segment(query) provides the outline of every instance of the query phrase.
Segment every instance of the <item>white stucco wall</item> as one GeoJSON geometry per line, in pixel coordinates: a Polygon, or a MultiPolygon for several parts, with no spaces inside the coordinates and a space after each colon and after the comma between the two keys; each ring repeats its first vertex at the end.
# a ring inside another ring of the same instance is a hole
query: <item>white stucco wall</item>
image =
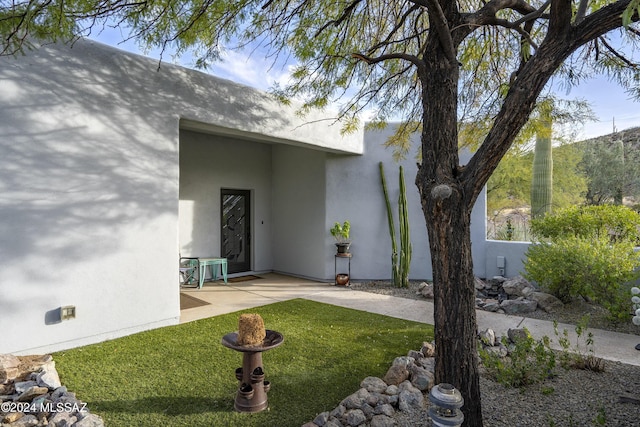
{"type": "MultiPolygon", "coordinates": [[[[364,156],[328,155],[327,168],[327,204],[325,244],[325,277],[332,277],[334,273],[334,241],[328,231],[335,221],[343,222],[346,218],[351,221],[352,253],[352,278],[357,279],[391,279],[391,247],[386,208],[380,180],[379,161],[383,161],[389,195],[398,233],[397,201],[399,190],[399,164],[403,164],[409,211],[409,215],[413,252],[409,278],[417,280],[432,280],[432,270],[426,225],[415,180],[417,172],[416,154],[420,144],[418,133],[412,137],[412,149],[403,161],[397,163],[392,158],[392,149],[384,147],[384,143],[394,130],[391,124],[385,131],[368,131],[365,135],[364,156]]],[[[477,201],[472,212],[472,251],[475,273],[483,278],[485,269],[484,255],[486,198],[484,192],[477,201]]],[[[460,156],[466,162],[470,157],[468,152],[460,156]]]]}
{"type": "Polygon", "coordinates": [[[506,277],[512,277],[524,273],[524,261],[527,259],[525,255],[531,242],[508,241],[486,240],[486,246],[485,258],[486,266],[486,275],[481,277],[489,278],[501,274],[506,277]],[[497,265],[498,263],[498,257],[501,257],[501,263],[504,262],[504,272],[501,272],[497,265]]]}
{"type": "Polygon", "coordinates": [[[251,192],[251,224],[252,236],[251,247],[252,271],[272,270],[271,232],[272,226],[271,214],[272,210],[272,145],[183,130],[180,134],[180,251],[182,256],[201,257],[220,256],[220,190],[224,188],[247,190],[251,192]]]}
{"type": "MultiPolygon", "coordinates": [[[[47,352],[98,341],[177,322],[179,313],[177,258],[179,251],[179,128],[216,133],[237,140],[250,140],[347,153],[362,152],[362,132],[342,138],[337,126],[327,126],[326,115],[316,114],[303,119],[296,116],[293,108],[282,106],[262,92],[201,73],[165,64],[158,70],[158,62],[96,43],[79,41],[72,47],[49,45],[16,58],[0,58],[0,314],[0,353],[47,352]],[[77,319],[55,322],[55,311],[62,305],[76,305],[77,319]]],[[[272,269],[268,205],[272,191],[262,191],[256,193],[254,218],[266,222],[264,230],[256,230],[255,269],[272,269]]],[[[256,183],[268,175],[263,169],[251,183],[238,176],[233,185],[266,188],[269,183],[256,183]]],[[[194,238],[194,251],[210,251],[217,246],[215,241],[205,243],[194,238]]],[[[266,157],[261,148],[251,147],[249,156],[266,157]]],[[[267,161],[258,161],[259,168],[270,168],[267,161]]],[[[202,209],[195,203],[182,209],[202,209]]],[[[233,150],[244,150],[238,142],[233,150]]]]}
{"type": "Polygon", "coordinates": [[[274,211],[273,244],[274,270],[309,278],[325,279],[325,250],[324,241],[329,229],[325,229],[325,175],[326,153],[294,147],[280,145],[273,147],[273,184],[273,203],[274,211]]]}
{"type": "Polygon", "coordinates": [[[0,344],[0,352],[41,352],[82,344],[177,322],[179,311],[178,295],[174,285],[178,280],[173,253],[177,247],[178,117],[169,111],[149,107],[145,85],[125,68],[88,58],[68,58],[52,49],[34,53],[18,59],[2,58],[0,66],[0,235],[0,330],[4,331],[0,344]],[[76,305],[77,319],[56,322],[56,310],[62,305],[76,305]]]}
{"type": "MultiPolygon", "coordinates": [[[[207,256],[219,254],[220,188],[249,189],[252,193],[252,271],[276,271],[316,279],[333,280],[335,243],[328,231],[335,221],[352,221],[353,279],[389,279],[391,250],[385,209],[377,162],[384,161],[394,211],[397,206],[398,168],[383,144],[390,131],[367,133],[365,147],[362,131],[346,136],[319,114],[302,119],[261,92],[201,73],[165,64],[158,70],[158,62],[91,42],[79,42],[72,48],[51,45],[17,58],[0,58],[0,331],[0,353],[42,353],[91,343],[179,322],[178,255],[207,256]],[[63,305],[76,305],[77,319],[56,321],[56,311],[63,305]]],[[[414,250],[411,272],[412,279],[431,279],[431,270],[426,229],[414,180],[416,168],[412,153],[404,163],[414,250]]],[[[484,276],[485,208],[483,195],[474,208],[472,223],[473,254],[477,275],[484,276]]]]}

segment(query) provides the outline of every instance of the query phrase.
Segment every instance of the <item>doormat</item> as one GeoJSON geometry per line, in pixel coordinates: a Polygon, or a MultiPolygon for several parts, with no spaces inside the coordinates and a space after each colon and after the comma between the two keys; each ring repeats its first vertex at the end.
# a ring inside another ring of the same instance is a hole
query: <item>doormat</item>
{"type": "Polygon", "coordinates": [[[184,293],[180,293],[180,309],[183,310],[193,308],[211,304],[207,302],[191,296],[184,293]]]}
{"type": "Polygon", "coordinates": [[[261,279],[261,277],[253,275],[245,275],[247,276],[242,276],[238,277],[228,278],[227,282],[234,283],[243,282],[252,280],[261,279]]]}

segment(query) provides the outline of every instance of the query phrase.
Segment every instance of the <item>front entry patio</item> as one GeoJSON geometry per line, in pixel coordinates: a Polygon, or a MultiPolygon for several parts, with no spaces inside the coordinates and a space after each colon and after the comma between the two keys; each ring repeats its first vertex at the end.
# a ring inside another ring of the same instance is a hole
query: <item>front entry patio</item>
{"type": "Polygon", "coordinates": [[[182,288],[179,292],[209,303],[206,305],[180,310],[180,324],[200,319],[219,315],[296,298],[304,298],[316,294],[327,292],[343,292],[348,290],[337,287],[330,283],[324,283],[275,273],[255,274],[257,278],[239,282],[229,281],[228,285],[221,280],[209,282],[205,282],[201,289],[193,288],[182,288]]]}

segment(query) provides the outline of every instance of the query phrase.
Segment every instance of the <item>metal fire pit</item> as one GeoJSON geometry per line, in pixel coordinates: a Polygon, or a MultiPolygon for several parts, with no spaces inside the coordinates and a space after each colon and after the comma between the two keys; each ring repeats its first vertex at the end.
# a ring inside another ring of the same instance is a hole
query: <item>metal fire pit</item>
{"type": "Polygon", "coordinates": [[[284,339],[282,334],[278,332],[270,330],[266,330],[266,336],[262,343],[258,345],[237,345],[238,332],[227,333],[222,339],[222,345],[229,348],[243,353],[243,366],[236,369],[235,375],[239,382],[239,386],[236,395],[234,407],[238,412],[258,412],[268,408],[267,394],[271,385],[269,381],[265,381],[264,370],[262,364],[262,352],[269,350],[278,346],[283,343],[284,339]]]}

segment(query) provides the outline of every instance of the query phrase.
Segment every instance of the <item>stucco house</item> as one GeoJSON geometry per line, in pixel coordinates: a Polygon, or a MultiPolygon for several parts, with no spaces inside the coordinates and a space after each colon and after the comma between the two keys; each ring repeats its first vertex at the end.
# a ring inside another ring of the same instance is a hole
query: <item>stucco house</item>
{"type": "MultiPolygon", "coordinates": [[[[219,256],[224,244],[232,255],[229,260],[229,274],[277,272],[333,283],[335,246],[328,230],[335,221],[351,220],[352,225],[353,279],[385,279],[390,277],[390,245],[384,201],[379,179],[378,162],[384,161],[392,198],[397,194],[398,168],[383,143],[392,130],[341,135],[329,113],[316,113],[301,120],[293,108],[278,104],[265,93],[203,73],[159,62],[90,41],[79,41],[72,46],[46,45],[23,56],[0,60],[0,353],[29,353],[55,351],[177,323],[180,317],[178,260],[180,256],[219,256]],[[221,212],[228,200],[241,202],[248,232],[241,241],[223,242],[221,212]],[[75,305],[77,318],[60,322],[60,306],[75,305]]],[[[412,184],[416,171],[415,160],[410,158],[404,163],[408,185],[413,247],[412,279],[432,278],[426,230],[416,187],[412,184]]],[[[474,263],[478,277],[497,275],[495,256],[505,252],[517,260],[508,267],[517,269],[518,250],[504,250],[485,239],[485,202],[482,196],[476,205],[472,223],[474,263]]]]}

